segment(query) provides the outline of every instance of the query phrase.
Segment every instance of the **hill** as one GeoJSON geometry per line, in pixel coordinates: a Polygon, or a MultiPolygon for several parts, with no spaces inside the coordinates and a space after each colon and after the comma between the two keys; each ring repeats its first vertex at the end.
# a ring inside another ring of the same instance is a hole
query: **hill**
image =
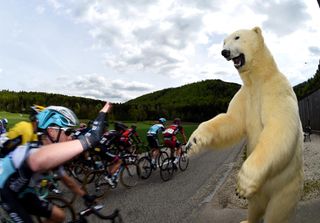
{"type": "Polygon", "coordinates": [[[295,92],[299,100],[308,95],[319,89],[320,89],[320,59],[319,62],[318,68],[314,76],[306,81],[295,86],[294,89],[295,92]]]}
{"type": "Polygon", "coordinates": [[[186,121],[193,121],[197,122],[209,119],[221,112],[225,112],[231,99],[240,88],[239,84],[225,82],[220,80],[206,80],[203,81],[185,85],[180,87],[165,89],[141,96],[125,103],[126,106],[136,109],[137,119],[144,119],[138,116],[146,116],[150,119],[156,119],[161,116],[171,119],[177,116],[186,121]]]}

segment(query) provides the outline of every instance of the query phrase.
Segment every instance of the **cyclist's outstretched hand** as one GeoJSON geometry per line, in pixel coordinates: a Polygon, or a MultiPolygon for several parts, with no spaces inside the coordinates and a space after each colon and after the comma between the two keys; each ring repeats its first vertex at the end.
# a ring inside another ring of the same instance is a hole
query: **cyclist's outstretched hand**
{"type": "Polygon", "coordinates": [[[106,102],[106,103],[102,109],[100,111],[97,117],[93,122],[91,130],[89,130],[83,137],[82,135],[78,138],[80,141],[82,145],[84,150],[91,149],[89,148],[94,148],[96,144],[98,144],[102,136],[105,125],[105,121],[106,113],[110,111],[111,107],[112,107],[110,102],[106,102]]]}
{"type": "Polygon", "coordinates": [[[112,106],[112,104],[110,102],[106,102],[104,106],[100,111],[101,112],[107,113],[111,110],[112,106]]]}

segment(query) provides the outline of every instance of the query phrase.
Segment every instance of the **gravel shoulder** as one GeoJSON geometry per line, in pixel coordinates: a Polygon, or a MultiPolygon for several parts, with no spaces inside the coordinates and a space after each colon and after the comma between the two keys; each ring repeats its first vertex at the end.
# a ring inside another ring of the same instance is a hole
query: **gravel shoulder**
{"type": "MultiPolygon", "coordinates": [[[[320,198],[320,135],[312,134],[311,137],[311,142],[309,141],[304,143],[304,152],[303,150],[304,158],[304,167],[305,179],[303,197],[302,195],[301,201],[305,201],[320,198]]],[[[230,174],[224,183],[221,187],[219,191],[212,201],[212,206],[218,208],[228,208],[232,209],[237,208],[247,208],[247,204],[246,200],[240,199],[236,196],[235,192],[236,188],[236,182],[237,174],[242,165],[243,161],[244,152],[242,151],[239,156],[233,164],[233,168],[230,174]]]]}

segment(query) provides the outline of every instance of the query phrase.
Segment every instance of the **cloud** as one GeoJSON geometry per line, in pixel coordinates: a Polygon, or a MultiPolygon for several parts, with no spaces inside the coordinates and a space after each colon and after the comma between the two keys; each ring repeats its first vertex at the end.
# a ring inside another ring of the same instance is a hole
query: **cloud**
{"type": "MultiPolygon", "coordinates": [[[[119,79],[107,78],[101,75],[96,74],[78,76],[75,80],[66,81],[64,85],[55,88],[54,91],[60,92],[64,90],[66,94],[71,95],[79,95],[84,97],[95,98],[103,100],[108,100],[114,102],[123,102],[133,98],[142,93],[140,92],[150,92],[153,87],[152,85],[138,82],[134,81],[124,81],[119,79]]],[[[60,79],[65,79],[64,77],[60,77],[60,79]]],[[[64,83],[61,80],[60,83],[64,83]]]]}
{"type": "Polygon", "coordinates": [[[276,0],[264,1],[266,0],[257,0],[259,1],[254,1],[253,6],[253,10],[260,13],[267,15],[267,18],[262,24],[264,28],[274,32],[279,36],[287,35],[304,26],[307,21],[311,18],[308,14],[306,10],[307,8],[305,2],[298,0],[295,1],[285,0],[280,1],[276,0]]]}
{"type": "Polygon", "coordinates": [[[313,55],[320,56],[320,47],[312,46],[311,46],[308,48],[309,50],[313,55]]]}
{"type": "Polygon", "coordinates": [[[37,13],[41,15],[45,13],[45,7],[42,5],[38,5],[38,7],[37,5],[35,9],[37,13]]]}
{"type": "MultiPolygon", "coordinates": [[[[241,83],[239,76],[231,63],[226,62],[221,55],[222,42],[227,35],[240,28],[251,28],[255,26],[261,26],[267,44],[283,72],[290,75],[289,79],[293,82],[301,81],[317,62],[311,61],[313,57],[319,56],[320,52],[317,42],[319,35],[317,17],[312,14],[312,4],[299,0],[294,1],[284,0],[257,0],[242,2],[236,2],[232,0],[172,0],[160,1],[138,0],[134,1],[126,0],[112,0],[108,1],[90,0],[48,0],[45,10],[45,15],[52,16],[49,12],[50,6],[58,19],[66,19],[80,29],[84,30],[77,40],[82,41],[83,36],[91,41],[85,46],[88,52],[98,55],[95,61],[83,69],[60,69],[61,75],[70,75],[70,81],[64,81],[65,85],[51,90],[72,94],[102,99],[109,98],[115,101],[125,101],[149,92],[152,90],[176,86],[205,79],[218,78],[227,81],[241,83]],[[78,73],[83,72],[92,74],[73,77],[78,73]],[[97,58],[103,60],[97,67],[97,58]],[[305,60],[310,68],[306,68],[305,60]]],[[[39,6],[36,10],[40,13],[45,9],[39,6]]],[[[90,62],[91,57],[87,55],[82,56],[90,62]]],[[[73,47],[69,42],[64,48],[73,47]]]]}

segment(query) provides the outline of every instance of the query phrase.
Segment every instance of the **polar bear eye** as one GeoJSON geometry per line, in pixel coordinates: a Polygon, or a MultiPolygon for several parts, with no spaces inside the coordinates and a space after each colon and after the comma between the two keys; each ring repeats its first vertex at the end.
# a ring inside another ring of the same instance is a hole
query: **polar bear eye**
{"type": "Polygon", "coordinates": [[[241,37],[237,36],[233,39],[237,40],[241,37]]]}

